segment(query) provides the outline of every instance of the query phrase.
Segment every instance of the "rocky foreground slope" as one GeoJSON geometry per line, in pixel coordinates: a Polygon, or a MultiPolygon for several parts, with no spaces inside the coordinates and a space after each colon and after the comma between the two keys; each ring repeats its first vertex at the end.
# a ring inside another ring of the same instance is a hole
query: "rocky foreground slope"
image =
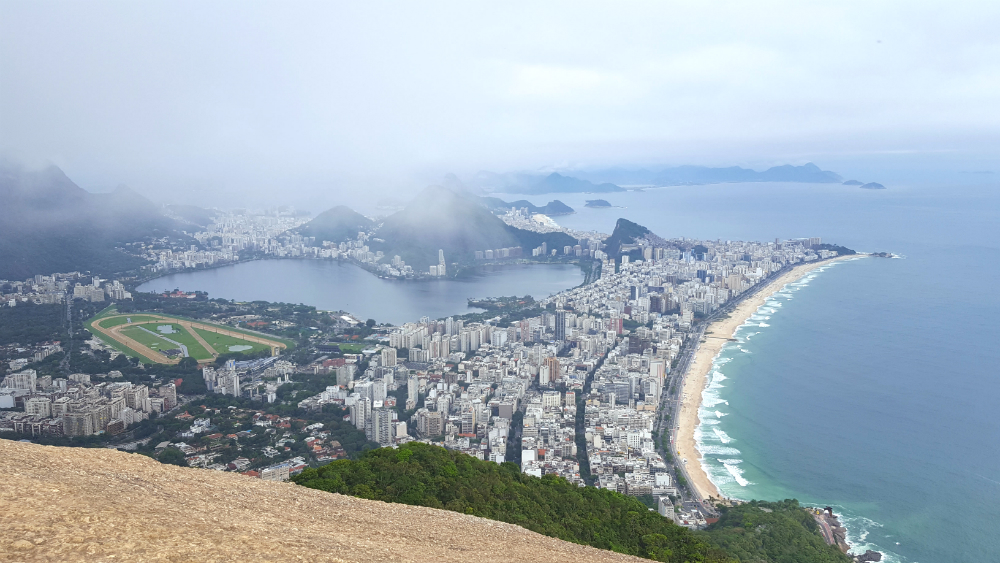
{"type": "Polygon", "coordinates": [[[647,561],[545,537],[517,526],[441,510],[363,500],[300,487],[291,484],[266,482],[236,474],[166,466],[143,456],[100,449],[60,448],[0,440],[0,561],[277,561],[425,561],[446,562],[507,561],[582,562],[647,561]]]}

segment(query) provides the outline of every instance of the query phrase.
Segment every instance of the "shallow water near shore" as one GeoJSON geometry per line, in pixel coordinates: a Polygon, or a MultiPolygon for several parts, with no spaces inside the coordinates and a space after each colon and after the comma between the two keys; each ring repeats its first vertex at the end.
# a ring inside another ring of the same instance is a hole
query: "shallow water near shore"
{"type": "MultiPolygon", "coordinates": [[[[609,202],[627,209],[599,210],[583,208],[574,195],[559,198],[579,212],[556,220],[569,227],[610,232],[619,216],[641,223],[660,235],[749,240],[813,236],[864,251],[893,251],[906,259],[869,259],[840,262],[813,272],[769,298],[718,357],[704,393],[699,432],[707,471],[724,493],[735,498],[798,499],[805,504],[833,507],[845,525],[855,552],[873,549],[883,552],[889,562],[1000,561],[1000,541],[991,529],[1000,503],[1000,419],[994,411],[1000,401],[999,296],[992,284],[1000,275],[1000,191],[992,187],[892,187],[878,193],[835,185],[741,184],[671,188],[607,195],[609,202]]],[[[544,197],[528,197],[535,204],[545,204],[544,197]]]]}

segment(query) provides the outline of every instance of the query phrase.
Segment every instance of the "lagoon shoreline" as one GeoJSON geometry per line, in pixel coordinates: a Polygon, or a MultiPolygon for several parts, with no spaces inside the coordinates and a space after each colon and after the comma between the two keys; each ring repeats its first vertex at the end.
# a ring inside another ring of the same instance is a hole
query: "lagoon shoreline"
{"type": "Polygon", "coordinates": [[[698,448],[695,432],[700,423],[698,413],[711,369],[725,344],[733,340],[736,332],[769,298],[789,284],[797,281],[815,269],[837,261],[865,256],[860,253],[795,266],[737,304],[736,308],[727,316],[711,322],[704,330],[691,361],[681,379],[680,393],[681,397],[676,434],[675,453],[684,466],[692,492],[699,500],[727,498],[710,479],[702,461],[703,456],[698,448]]]}

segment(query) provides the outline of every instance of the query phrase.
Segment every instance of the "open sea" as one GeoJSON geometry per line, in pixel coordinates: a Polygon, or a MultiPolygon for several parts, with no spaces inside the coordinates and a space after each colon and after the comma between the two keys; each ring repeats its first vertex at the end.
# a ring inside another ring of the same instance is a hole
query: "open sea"
{"type": "Polygon", "coordinates": [[[565,194],[527,197],[539,206],[556,197],[577,210],[576,214],[555,218],[562,226],[611,232],[619,216],[646,226],[660,236],[760,240],[815,236],[862,251],[889,251],[903,256],[898,259],[859,259],[822,267],[775,295],[737,332],[738,342],[729,344],[718,357],[703,399],[698,435],[708,473],[727,496],[744,499],[798,499],[805,504],[834,507],[846,526],[855,552],[874,549],[886,554],[883,561],[915,563],[1000,561],[1000,539],[993,529],[1000,518],[1000,219],[999,186],[889,186],[888,190],[870,191],[838,185],[756,183],[665,188],[606,195],[565,194]],[[598,196],[621,208],[587,209],[584,202],[598,196]]]}

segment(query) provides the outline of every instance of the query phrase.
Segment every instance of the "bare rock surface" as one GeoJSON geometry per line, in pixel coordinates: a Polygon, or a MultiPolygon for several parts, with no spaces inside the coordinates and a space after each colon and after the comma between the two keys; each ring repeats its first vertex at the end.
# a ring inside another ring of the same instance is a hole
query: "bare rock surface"
{"type": "Polygon", "coordinates": [[[0,544],[0,562],[69,561],[105,562],[122,561],[204,562],[257,561],[362,562],[395,561],[475,562],[524,561],[581,563],[646,560],[561,541],[508,524],[447,511],[358,499],[281,483],[263,481],[236,474],[163,465],[147,457],[104,449],[56,448],[0,439],[0,544]]]}

